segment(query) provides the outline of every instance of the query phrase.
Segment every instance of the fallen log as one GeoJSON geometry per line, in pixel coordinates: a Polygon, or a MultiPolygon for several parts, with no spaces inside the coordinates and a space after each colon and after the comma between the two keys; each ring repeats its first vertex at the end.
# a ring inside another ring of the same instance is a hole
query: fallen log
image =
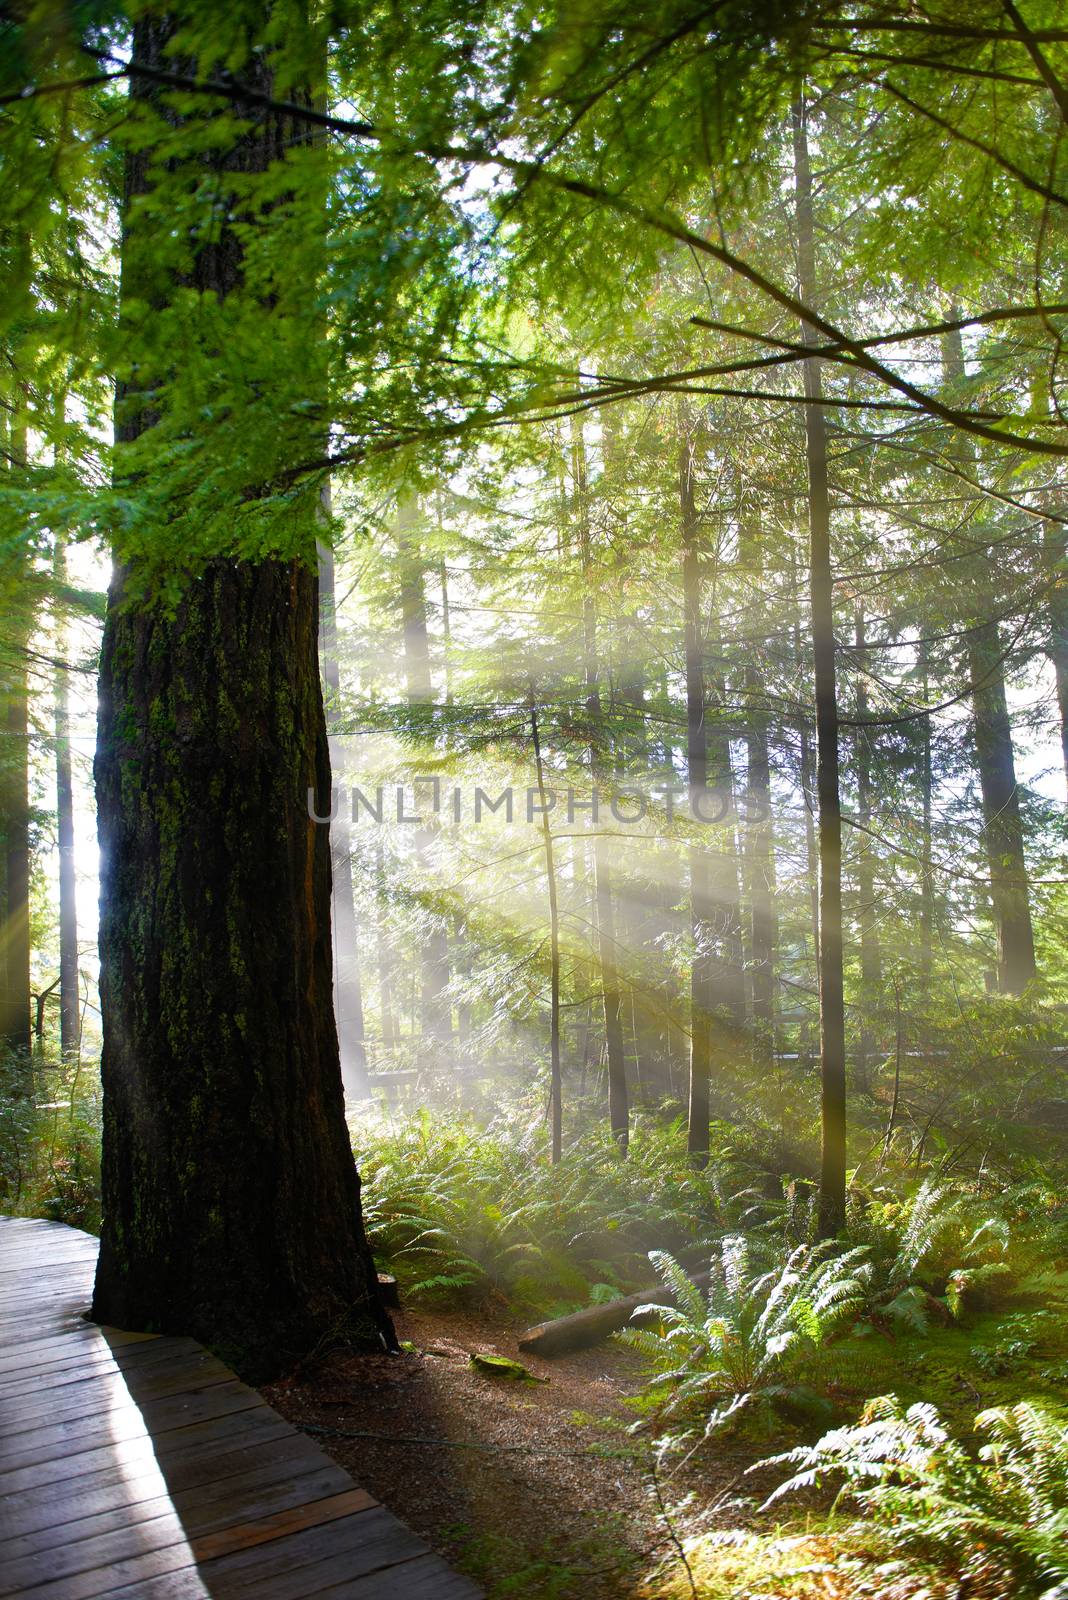
{"type": "MultiPolygon", "coordinates": [[[[633,1314],[640,1306],[648,1304],[671,1304],[675,1296],[667,1285],[659,1282],[637,1293],[600,1304],[530,1327],[518,1337],[519,1349],[543,1356],[553,1356],[588,1347],[599,1342],[632,1323],[633,1314]]],[[[690,1274],[691,1281],[697,1288],[706,1288],[712,1278],[708,1272],[690,1274]]],[[[638,1319],[632,1324],[638,1326],[647,1319],[638,1319]]]]}

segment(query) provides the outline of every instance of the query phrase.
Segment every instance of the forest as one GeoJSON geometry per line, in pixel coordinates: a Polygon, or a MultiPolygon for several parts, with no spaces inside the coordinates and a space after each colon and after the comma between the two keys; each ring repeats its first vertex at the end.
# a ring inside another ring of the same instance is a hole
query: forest
{"type": "Polygon", "coordinates": [[[1068,12],[1046,0],[441,0],[20,0],[0,8],[0,1214],[61,1222],[99,1237],[95,1322],[200,1341],[495,1600],[1065,1600],[1068,1571],[1068,12]]]}

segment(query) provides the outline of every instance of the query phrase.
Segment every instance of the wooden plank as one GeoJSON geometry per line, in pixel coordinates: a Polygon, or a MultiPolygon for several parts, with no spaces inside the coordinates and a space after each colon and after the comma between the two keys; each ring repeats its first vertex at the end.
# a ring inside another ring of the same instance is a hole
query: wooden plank
{"type": "Polygon", "coordinates": [[[65,1575],[55,1579],[36,1583],[28,1590],[23,1591],[30,1600],[92,1600],[157,1577],[187,1569],[197,1576],[197,1569],[187,1544],[180,1542],[146,1550],[102,1568],[65,1575]]]}
{"type": "MultiPolygon", "coordinates": [[[[55,1526],[66,1517],[76,1519],[106,1508],[121,1494],[134,1503],[155,1492],[156,1475],[146,1472],[144,1488],[133,1478],[130,1461],[119,1463],[114,1450],[107,1447],[73,1458],[66,1468],[53,1462],[3,1475],[4,1494],[0,1497],[0,1529],[18,1511],[19,1527],[55,1526]]],[[[261,1461],[271,1465],[281,1458],[289,1470],[297,1456],[306,1461],[306,1452],[294,1448],[308,1443],[275,1413],[269,1411],[254,1429],[248,1419],[259,1418],[259,1413],[245,1413],[241,1431],[228,1430],[221,1440],[217,1424],[208,1436],[167,1457],[166,1480],[171,1492],[180,1494],[184,1487],[228,1478],[261,1461]]],[[[145,1452],[146,1466],[156,1459],[154,1449],[145,1452]]]]}
{"type": "MultiPolygon", "coordinates": [[[[214,1600],[195,1567],[189,1567],[155,1577],[138,1581],[131,1585],[107,1592],[117,1596],[121,1600],[214,1600]]],[[[26,1600],[36,1600],[36,1593],[31,1591],[26,1600]]]]}
{"type": "Polygon", "coordinates": [[[103,1341],[114,1351],[153,1342],[161,1336],[152,1333],[124,1332],[100,1327],[79,1316],[72,1319],[62,1320],[56,1325],[42,1326],[38,1335],[27,1338],[18,1350],[6,1349],[0,1353],[0,1370],[18,1366],[20,1355],[32,1353],[37,1360],[48,1354],[61,1353],[72,1346],[72,1341],[95,1347],[103,1341]]]}
{"type": "Polygon", "coordinates": [[[112,1406],[128,1404],[131,1399],[140,1410],[152,1401],[192,1390],[200,1391],[232,1381],[232,1375],[221,1364],[205,1354],[201,1358],[193,1357],[176,1366],[165,1362],[131,1385],[118,1370],[54,1390],[32,1390],[18,1394],[0,1393],[0,1428],[7,1437],[24,1431],[81,1418],[89,1419],[112,1406]]]}
{"type": "MultiPolygon", "coordinates": [[[[39,1336],[27,1341],[27,1346],[32,1348],[35,1359],[54,1358],[64,1350],[71,1348],[72,1340],[93,1347],[107,1347],[114,1355],[132,1353],[147,1345],[154,1344],[163,1336],[153,1333],[124,1332],[95,1324],[84,1319],[78,1319],[75,1327],[63,1326],[56,1328],[42,1325],[39,1336]]],[[[18,1354],[7,1352],[0,1356],[0,1370],[18,1366],[18,1354]]]]}
{"type": "MultiPolygon", "coordinates": [[[[353,1490],[351,1478],[335,1463],[318,1464],[297,1461],[286,1470],[253,1468],[233,1479],[208,1485],[198,1485],[195,1490],[171,1497],[195,1548],[197,1540],[241,1525],[238,1519],[259,1519],[348,1492],[365,1493],[353,1490]]],[[[367,1502],[376,1503],[370,1495],[367,1502]]]]}
{"type": "Polygon", "coordinates": [[[37,1383],[46,1388],[60,1382],[79,1381],[104,1373],[136,1375],[153,1367],[191,1356],[208,1354],[195,1341],[154,1337],[144,1342],[119,1351],[118,1358],[105,1341],[79,1346],[76,1352],[71,1352],[69,1339],[63,1344],[64,1355],[37,1362],[26,1362],[21,1369],[17,1365],[0,1372],[0,1396],[17,1393],[21,1387],[30,1388],[37,1383]]]}
{"type": "Polygon", "coordinates": [[[0,1596],[14,1596],[32,1589],[47,1588],[62,1580],[81,1583],[86,1575],[103,1568],[106,1583],[107,1569],[116,1569],[125,1562],[149,1560],[161,1554],[170,1568],[193,1564],[189,1545],[180,1521],[165,1498],[163,1510],[153,1518],[129,1522],[119,1528],[61,1545],[53,1545],[20,1558],[5,1562],[0,1579],[0,1596]],[[170,1560],[172,1554],[182,1559],[170,1560]]]}
{"type": "Polygon", "coordinates": [[[362,1489],[349,1488],[328,1498],[308,1499],[269,1515],[233,1525],[193,1538],[190,1543],[199,1565],[216,1558],[276,1540],[307,1529],[315,1528],[376,1506],[377,1502],[362,1489]]]}
{"type": "Polygon", "coordinates": [[[344,1579],[353,1579],[427,1553],[427,1546],[390,1512],[375,1506],[320,1528],[310,1529],[206,1564],[204,1576],[213,1593],[230,1597],[253,1595],[270,1596],[270,1600],[296,1600],[344,1579]]]}
{"type": "Polygon", "coordinates": [[[309,1590],[300,1600],[482,1600],[482,1592],[472,1582],[450,1568],[438,1556],[426,1555],[363,1578],[316,1590],[309,1590]]]}
{"type": "Polygon", "coordinates": [[[88,1309],[88,1302],[85,1298],[68,1296],[58,1304],[45,1310],[37,1305],[19,1313],[8,1313],[0,1332],[0,1347],[7,1349],[11,1347],[19,1348],[24,1343],[40,1342],[39,1331],[47,1317],[47,1337],[54,1338],[72,1331],[80,1331],[87,1324],[83,1312],[88,1309]]]}
{"type": "Polygon", "coordinates": [[[4,1535],[0,1540],[0,1573],[5,1572],[8,1564],[22,1558],[158,1517],[173,1510],[170,1494],[160,1494],[137,1501],[126,1500],[119,1491],[99,1500],[101,1509],[93,1514],[71,1520],[49,1516],[45,1525],[18,1530],[20,1522],[19,1513],[24,1509],[28,1514],[34,1511],[36,1497],[25,1497],[22,1506],[13,1506],[1,1525],[4,1535]]]}
{"type": "Polygon", "coordinates": [[[109,1443],[118,1444],[185,1428],[202,1421],[213,1420],[258,1407],[267,1409],[260,1396],[235,1380],[198,1390],[190,1389],[177,1396],[146,1403],[145,1413],[126,1395],[110,1414],[93,1419],[87,1427],[83,1417],[30,1428],[0,1442],[0,1471],[15,1463],[31,1465],[52,1459],[65,1459],[109,1443]]]}
{"type": "Polygon", "coordinates": [[[202,1482],[183,1493],[152,1494],[159,1480],[147,1484],[140,1499],[138,1488],[119,1479],[114,1485],[95,1489],[90,1496],[75,1494],[66,1499],[38,1496],[22,1496],[0,1516],[0,1573],[8,1561],[156,1517],[173,1508],[178,1513],[188,1537],[213,1534],[233,1524],[235,1516],[261,1516],[335,1495],[351,1487],[351,1480],[336,1464],[308,1469],[292,1458],[249,1469],[232,1478],[202,1482]]]}
{"type": "Polygon", "coordinates": [[[315,1600],[326,1594],[376,1600],[474,1600],[479,1591],[452,1573],[416,1536],[361,1489],[319,1446],[293,1428],[193,1340],[97,1328],[86,1320],[97,1242],[60,1224],[0,1220],[0,1598],[34,1600],[315,1600]]]}

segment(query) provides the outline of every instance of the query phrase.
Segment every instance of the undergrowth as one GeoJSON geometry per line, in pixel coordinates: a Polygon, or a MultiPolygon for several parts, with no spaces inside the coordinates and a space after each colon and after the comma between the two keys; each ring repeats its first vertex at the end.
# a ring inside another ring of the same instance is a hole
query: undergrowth
{"type": "Polygon", "coordinates": [[[40,1217],[63,1222],[96,1233],[100,1226],[100,1151],[101,1109],[99,1071],[96,1061],[64,1061],[55,1054],[38,1051],[29,1060],[0,1057],[0,1210],[9,1215],[40,1217]]]}
{"type": "Polygon", "coordinates": [[[678,1128],[640,1120],[633,1133],[629,1159],[623,1162],[607,1134],[595,1129],[569,1144],[559,1165],[549,1164],[544,1130],[519,1128],[502,1118],[483,1128],[471,1117],[423,1112],[398,1124],[360,1124],[354,1140],[363,1187],[364,1216],[373,1250],[396,1272],[409,1295],[499,1298],[521,1309],[555,1313],[649,1283],[648,1251],[664,1248],[696,1262],[707,1256],[710,1240],[723,1229],[730,1207],[719,1165],[699,1173],[687,1167],[678,1128]]]}

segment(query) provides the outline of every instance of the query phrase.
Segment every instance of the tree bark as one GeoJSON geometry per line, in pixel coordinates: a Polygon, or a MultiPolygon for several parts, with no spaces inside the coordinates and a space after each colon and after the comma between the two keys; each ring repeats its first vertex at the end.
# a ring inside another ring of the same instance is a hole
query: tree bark
{"type": "MultiPolygon", "coordinates": [[[[100,985],[104,1040],[103,1227],[92,1315],[120,1327],[193,1335],[254,1381],[276,1373],[327,1342],[396,1347],[362,1226],[358,1180],[347,1135],[331,989],[329,839],[308,814],[309,789],[326,805],[330,772],[316,645],[318,610],[312,527],[305,561],[215,561],[188,583],[172,614],[132,600],[121,568],[112,583],[103,640],[96,775],[101,856],[100,985]]],[[[213,152],[213,170],[263,171],[306,131],[267,111],[228,153],[213,152]]],[[[223,297],[240,283],[241,245],[225,228],[195,259],[201,286],[223,297]]],[[[174,20],[153,15],[133,26],[133,61],[140,66],[170,65],[174,20]]],[[[128,212],[123,243],[123,278],[153,246],[151,217],[128,212]]],[[[119,444],[152,427],[152,414],[128,393],[120,397],[119,444]]],[[[127,200],[151,186],[147,155],[128,156],[127,200]]],[[[272,83],[261,57],[251,52],[244,74],[268,94],[272,83]]],[[[132,100],[155,93],[136,73],[129,86],[132,100]]]]}
{"type": "MultiPolygon", "coordinates": [[[[811,356],[804,361],[806,448],[808,487],[810,580],[816,736],[819,867],[819,922],[818,926],[822,1145],[819,1204],[820,1237],[834,1237],[845,1221],[846,1145],[846,1078],[841,875],[842,867],[839,743],[826,434],[819,361],[811,356]]],[[[792,110],[799,295],[807,305],[817,305],[811,175],[805,106],[800,100],[792,110]]],[[[802,323],[802,342],[809,347],[819,342],[815,330],[807,323],[802,323]]]]}

